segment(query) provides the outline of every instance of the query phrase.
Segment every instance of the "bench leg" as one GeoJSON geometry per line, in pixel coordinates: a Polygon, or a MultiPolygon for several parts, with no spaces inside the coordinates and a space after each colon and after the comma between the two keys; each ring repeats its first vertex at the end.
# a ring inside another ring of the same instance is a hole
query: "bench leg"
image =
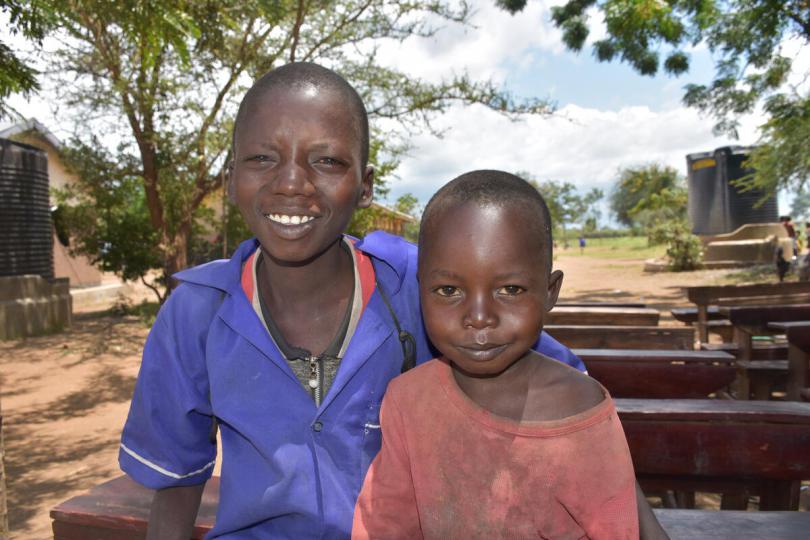
{"type": "Polygon", "coordinates": [[[695,505],[695,492],[691,491],[675,491],[674,493],[677,504],[677,508],[686,509],[694,509],[695,505]]]}
{"type": "Polygon", "coordinates": [[[749,496],[747,492],[742,494],[722,494],[721,499],[721,510],[747,510],[749,496]]]}
{"type": "Polygon", "coordinates": [[[698,338],[701,343],[708,343],[708,307],[705,305],[698,305],[698,318],[697,322],[698,332],[698,338]]]}
{"type": "Polygon", "coordinates": [[[749,400],[751,393],[751,380],[748,371],[744,368],[738,366],[738,374],[736,380],[732,383],[734,396],[739,400],[749,400]]]}
{"type": "Polygon", "coordinates": [[[800,390],[807,386],[808,360],[808,354],[803,351],[794,345],[790,345],[788,355],[788,372],[787,399],[793,401],[800,401],[800,390]]]}
{"type": "Polygon", "coordinates": [[[760,511],[797,511],[799,506],[800,486],[800,481],[770,481],[765,483],[763,491],[760,497],[760,511]]]}

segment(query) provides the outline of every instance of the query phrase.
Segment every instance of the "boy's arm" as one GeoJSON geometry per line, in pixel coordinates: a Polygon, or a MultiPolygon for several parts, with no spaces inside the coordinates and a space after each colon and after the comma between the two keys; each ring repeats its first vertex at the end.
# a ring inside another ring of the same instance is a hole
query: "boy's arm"
{"type": "Polygon", "coordinates": [[[147,532],[147,540],[187,540],[191,538],[203,491],[205,484],[160,489],[156,491],[151,507],[147,532]]]}
{"type": "Polygon", "coordinates": [[[382,432],[382,447],[369,469],[356,504],[352,532],[352,540],[365,540],[381,538],[390,539],[415,539],[422,538],[415,493],[401,415],[394,402],[388,393],[383,400],[380,415],[380,424],[382,432]]]}
{"type": "Polygon", "coordinates": [[[637,481],[636,482],[636,493],[638,512],[640,540],[669,540],[669,537],[660,524],[654,514],[646,498],[637,481]]]}

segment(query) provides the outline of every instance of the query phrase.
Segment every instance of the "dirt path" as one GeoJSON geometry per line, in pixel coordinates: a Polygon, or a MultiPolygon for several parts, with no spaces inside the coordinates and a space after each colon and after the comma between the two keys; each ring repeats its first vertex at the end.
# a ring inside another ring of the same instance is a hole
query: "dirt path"
{"type": "MultiPolygon", "coordinates": [[[[79,316],[70,330],[61,334],[0,343],[0,389],[2,397],[10,526],[13,538],[40,540],[51,537],[49,509],[58,503],[118,474],[117,453],[120,430],[125,419],[140,360],[140,353],[148,330],[137,317],[92,316],[79,316]]],[[[680,287],[693,284],[715,282],[724,272],[698,272],[679,274],[646,274],[642,272],[643,262],[584,257],[573,254],[561,254],[555,264],[566,273],[562,296],[563,300],[598,301],[642,301],[660,309],[664,315],[671,306],[686,304],[680,287]]]]}

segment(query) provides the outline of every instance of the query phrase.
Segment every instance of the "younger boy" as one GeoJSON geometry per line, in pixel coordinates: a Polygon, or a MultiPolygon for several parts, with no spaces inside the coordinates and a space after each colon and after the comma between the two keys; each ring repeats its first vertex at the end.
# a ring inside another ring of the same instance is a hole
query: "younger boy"
{"type": "MultiPolygon", "coordinates": [[[[217,261],[182,272],[175,277],[182,282],[163,306],[149,335],[119,454],[121,468],[140,483],[158,490],[152,506],[148,537],[163,540],[189,538],[205,481],[211,476],[216,455],[215,429],[221,433],[223,456],[217,520],[209,538],[348,538],[355,503],[365,472],[380,448],[379,407],[388,382],[408,364],[425,362],[432,356],[423,330],[416,280],[416,248],[402,239],[378,232],[356,242],[343,235],[354,210],[371,202],[373,171],[368,165],[369,138],[367,113],[357,92],[339,75],[315,64],[295,63],[280,67],[260,78],[243,98],[234,126],[230,195],[256,238],[242,243],[229,261],[217,261]]],[[[582,362],[544,333],[537,347],[573,364],[582,362]]]]}
{"type": "Polygon", "coordinates": [[[531,346],[557,298],[563,277],[559,270],[551,271],[552,256],[549,212],[541,196],[528,183],[506,172],[477,170],[454,179],[435,195],[425,210],[420,233],[418,275],[422,310],[428,335],[442,356],[391,381],[382,406],[383,445],[367,475],[355,511],[353,538],[427,539],[466,538],[628,539],[639,537],[635,481],[629,450],[614,405],[603,387],[582,373],[531,350],[531,346]]]}

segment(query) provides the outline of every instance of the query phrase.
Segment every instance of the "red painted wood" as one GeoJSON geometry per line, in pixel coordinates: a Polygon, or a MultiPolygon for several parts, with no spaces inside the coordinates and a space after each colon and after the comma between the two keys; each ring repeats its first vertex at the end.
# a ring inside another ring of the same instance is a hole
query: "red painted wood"
{"type": "MultiPolygon", "coordinates": [[[[154,492],[138,484],[125,475],[93,487],[88,493],[70,499],[53,508],[50,513],[53,523],[54,538],[61,540],[87,540],[93,538],[101,540],[119,540],[142,539],[145,535],[150,506],[154,492]]],[[[219,478],[214,476],[206,485],[195,526],[193,540],[201,539],[213,526],[218,502],[219,478]]]]}

